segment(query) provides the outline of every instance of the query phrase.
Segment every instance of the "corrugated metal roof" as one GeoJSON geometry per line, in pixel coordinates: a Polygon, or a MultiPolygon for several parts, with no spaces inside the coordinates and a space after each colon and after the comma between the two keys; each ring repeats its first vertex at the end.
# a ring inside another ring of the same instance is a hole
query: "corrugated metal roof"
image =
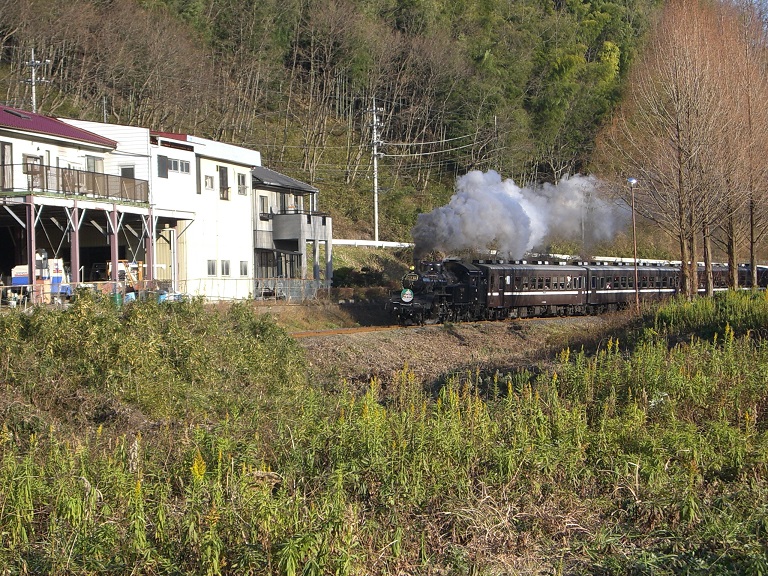
{"type": "Polygon", "coordinates": [[[117,142],[66,123],[54,118],[6,106],[0,106],[0,128],[4,128],[60,138],[113,149],[117,147],[117,142]]]}
{"type": "Polygon", "coordinates": [[[255,183],[262,186],[285,189],[301,193],[317,193],[318,189],[310,185],[269,169],[260,166],[252,168],[252,175],[255,183]]]}

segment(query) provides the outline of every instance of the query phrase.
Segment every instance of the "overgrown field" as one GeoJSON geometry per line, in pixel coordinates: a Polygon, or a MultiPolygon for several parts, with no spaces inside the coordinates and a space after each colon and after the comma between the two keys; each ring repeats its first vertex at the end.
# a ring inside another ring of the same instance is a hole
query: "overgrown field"
{"type": "Polygon", "coordinates": [[[195,302],[168,304],[136,303],[118,310],[107,300],[79,297],[69,309],[3,313],[0,325],[0,574],[534,574],[768,574],[768,346],[762,332],[768,321],[768,303],[762,294],[727,294],[713,301],[675,302],[645,315],[642,328],[619,341],[611,336],[595,354],[563,349],[551,371],[455,377],[436,393],[415,378],[406,365],[394,382],[374,382],[360,395],[340,383],[334,396],[307,380],[305,362],[296,343],[268,317],[243,304],[218,309],[195,302]]]}

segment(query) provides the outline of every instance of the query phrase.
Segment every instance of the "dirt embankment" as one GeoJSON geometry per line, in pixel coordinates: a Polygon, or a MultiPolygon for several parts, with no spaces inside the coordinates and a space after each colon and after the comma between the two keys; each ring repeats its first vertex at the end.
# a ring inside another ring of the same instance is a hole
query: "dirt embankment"
{"type": "Polygon", "coordinates": [[[589,348],[597,345],[607,330],[618,327],[617,317],[575,317],[441,325],[302,337],[297,340],[305,350],[313,378],[319,381],[330,383],[343,381],[364,386],[372,377],[376,377],[385,384],[406,366],[426,385],[442,382],[447,375],[464,372],[507,372],[526,368],[535,370],[545,366],[554,356],[566,347],[573,349],[589,348]]]}

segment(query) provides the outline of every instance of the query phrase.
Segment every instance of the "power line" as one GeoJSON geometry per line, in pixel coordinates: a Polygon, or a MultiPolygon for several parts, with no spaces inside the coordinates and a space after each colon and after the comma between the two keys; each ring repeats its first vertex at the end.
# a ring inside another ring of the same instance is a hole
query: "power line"
{"type": "MultiPolygon", "coordinates": [[[[472,147],[476,146],[474,143],[465,145],[445,150],[404,154],[384,154],[385,157],[393,157],[391,158],[401,157],[405,158],[410,157],[419,157],[432,155],[439,154],[445,154],[459,150],[472,147]]],[[[411,146],[418,146],[420,143],[415,143],[411,146]]]]}
{"type": "Polygon", "coordinates": [[[398,143],[385,141],[382,145],[389,146],[401,146],[405,147],[414,146],[428,145],[441,144],[453,141],[467,138],[476,136],[476,134],[468,134],[461,136],[435,141],[428,142],[424,142],[398,143]]]}

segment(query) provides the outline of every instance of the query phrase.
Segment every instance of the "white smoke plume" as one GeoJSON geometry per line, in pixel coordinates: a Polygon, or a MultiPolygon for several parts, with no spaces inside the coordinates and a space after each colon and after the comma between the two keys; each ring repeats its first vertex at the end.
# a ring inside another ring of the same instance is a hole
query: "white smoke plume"
{"type": "Polygon", "coordinates": [[[535,248],[540,248],[550,234],[566,239],[583,239],[590,242],[613,238],[617,220],[624,217],[619,209],[596,196],[598,181],[592,177],[574,176],[563,180],[557,185],[546,184],[530,188],[520,188],[510,179],[503,180],[497,172],[472,171],[457,179],[455,192],[448,204],[418,216],[416,224],[412,231],[417,256],[432,251],[439,251],[449,255],[469,251],[486,251],[495,249],[498,255],[515,260],[535,248]]]}

